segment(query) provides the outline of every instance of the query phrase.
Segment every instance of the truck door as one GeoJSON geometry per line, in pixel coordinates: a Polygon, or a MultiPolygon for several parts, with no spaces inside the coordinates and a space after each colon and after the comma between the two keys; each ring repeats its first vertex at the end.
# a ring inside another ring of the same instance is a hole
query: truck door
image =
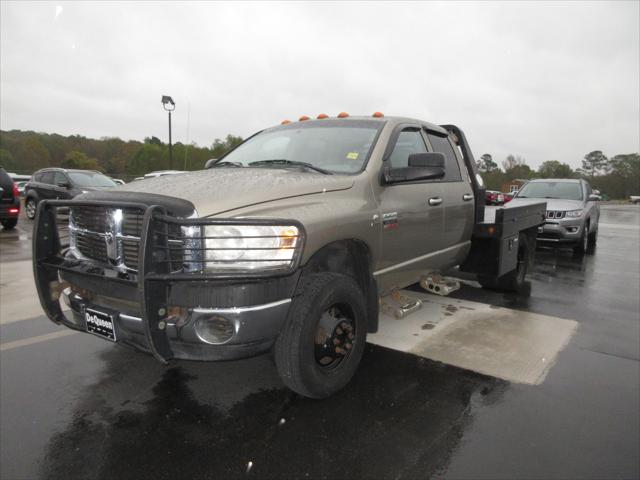
{"type": "Polygon", "coordinates": [[[445,159],[445,175],[441,180],[444,217],[444,230],[443,239],[445,244],[450,247],[470,241],[474,223],[474,193],[469,176],[466,171],[462,157],[452,143],[449,137],[438,132],[426,131],[428,140],[434,152],[444,153],[445,159]]]}
{"type": "MultiPolygon", "coordinates": [[[[443,224],[442,189],[439,181],[431,180],[407,183],[399,183],[381,186],[379,191],[380,221],[382,225],[381,253],[375,274],[380,292],[385,293],[396,287],[400,288],[417,282],[424,272],[437,264],[438,251],[443,248],[443,224]]],[[[408,166],[408,158],[410,154],[427,152],[427,147],[419,126],[406,126],[399,129],[391,138],[383,160],[384,167],[399,168],[408,166]]]]}

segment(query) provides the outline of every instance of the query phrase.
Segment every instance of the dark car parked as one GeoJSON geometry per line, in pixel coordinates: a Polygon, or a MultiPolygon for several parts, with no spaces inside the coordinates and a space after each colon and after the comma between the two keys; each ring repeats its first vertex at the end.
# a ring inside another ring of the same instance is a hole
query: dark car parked
{"type": "Polygon", "coordinates": [[[27,217],[31,219],[35,217],[38,201],[48,199],[71,199],[80,194],[90,191],[107,189],[118,186],[113,180],[100,172],[87,170],[76,170],[56,168],[47,168],[35,172],[31,180],[25,187],[25,209],[27,217]]]}
{"type": "Polygon", "coordinates": [[[17,225],[20,208],[20,197],[17,186],[4,169],[0,167],[0,223],[7,230],[12,229],[17,225]]]}

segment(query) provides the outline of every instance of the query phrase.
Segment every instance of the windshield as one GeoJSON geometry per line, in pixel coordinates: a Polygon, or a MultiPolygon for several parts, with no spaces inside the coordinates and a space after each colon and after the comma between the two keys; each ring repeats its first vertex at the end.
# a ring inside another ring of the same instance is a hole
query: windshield
{"type": "Polygon", "coordinates": [[[356,173],[364,168],[377,135],[383,123],[378,121],[356,121],[328,120],[304,124],[298,123],[288,126],[267,130],[256,135],[222,158],[214,165],[225,166],[284,168],[300,168],[295,162],[307,163],[318,169],[334,173],[356,173]]]}
{"type": "Polygon", "coordinates": [[[95,172],[67,172],[72,182],[79,187],[113,187],[118,186],[110,178],[102,174],[95,172]]]}
{"type": "Polygon", "coordinates": [[[521,188],[517,195],[518,198],[546,198],[572,200],[582,200],[582,189],[580,183],[566,182],[530,182],[521,188]]]}

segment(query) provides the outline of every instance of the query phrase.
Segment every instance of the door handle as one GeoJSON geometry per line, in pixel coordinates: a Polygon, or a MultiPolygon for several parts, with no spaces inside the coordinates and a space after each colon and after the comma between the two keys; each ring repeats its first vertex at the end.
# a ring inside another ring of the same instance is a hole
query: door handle
{"type": "Polygon", "coordinates": [[[442,202],[442,198],[440,197],[433,197],[429,199],[428,202],[430,206],[436,206],[441,204],[442,202]]]}
{"type": "Polygon", "coordinates": [[[469,201],[473,199],[473,196],[470,194],[464,194],[462,197],[464,201],[469,201]]]}

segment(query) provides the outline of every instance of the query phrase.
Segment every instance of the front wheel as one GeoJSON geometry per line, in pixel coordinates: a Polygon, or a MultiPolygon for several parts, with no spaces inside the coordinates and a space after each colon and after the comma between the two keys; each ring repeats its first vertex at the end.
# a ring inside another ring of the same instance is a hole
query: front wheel
{"type": "Polygon", "coordinates": [[[589,249],[589,224],[585,224],[582,235],[580,239],[577,244],[573,247],[573,251],[576,256],[582,256],[588,253],[589,249]]]}
{"type": "Polygon", "coordinates": [[[26,215],[29,219],[33,220],[34,219],[36,214],[37,206],[35,199],[31,198],[28,198],[25,202],[25,209],[26,215]]]}
{"type": "Polygon", "coordinates": [[[278,372],[285,385],[301,395],[312,398],[325,398],[342,389],[354,375],[364,351],[367,328],[367,311],[364,294],[353,279],[344,275],[333,273],[319,273],[302,278],[298,296],[294,297],[288,314],[286,323],[275,344],[275,361],[278,372]]]}

